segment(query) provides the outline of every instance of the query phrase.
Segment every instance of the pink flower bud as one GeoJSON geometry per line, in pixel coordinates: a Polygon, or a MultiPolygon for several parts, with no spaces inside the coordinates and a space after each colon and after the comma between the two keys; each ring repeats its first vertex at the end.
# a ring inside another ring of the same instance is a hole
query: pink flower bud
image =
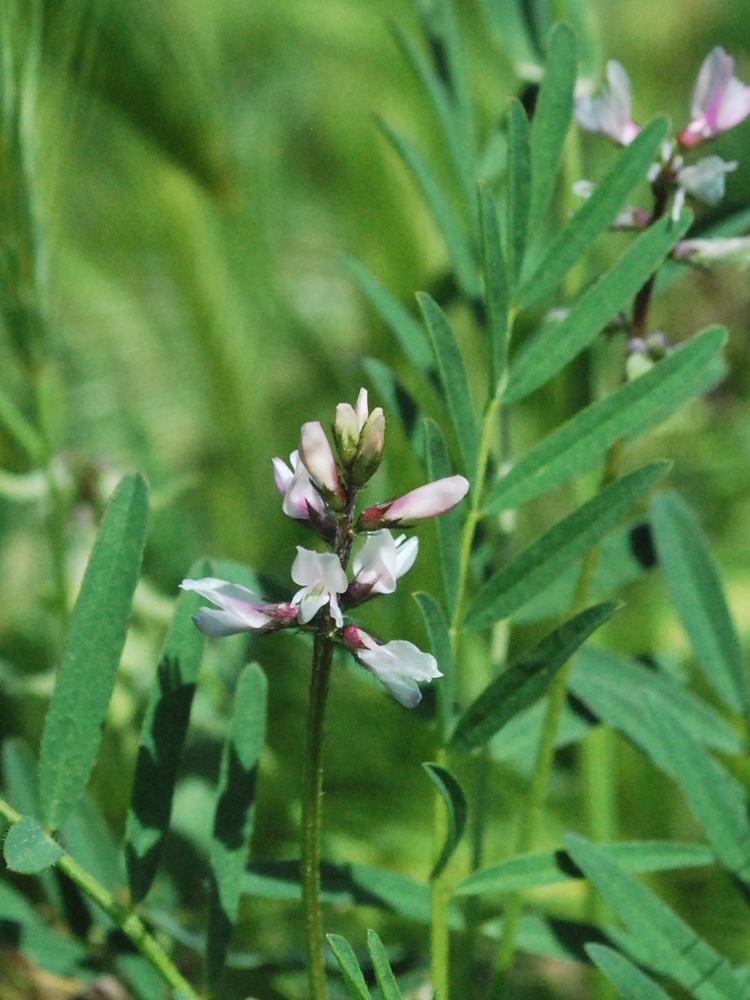
{"type": "Polygon", "coordinates": [[[708,54],[701,67],[693,94],[691,108],[692,120],[677,138],[682,147],[692,147],[725,131],[743,121],[750,113],[750,87],[743,84],[734,76],[734,59],[722,48],[717,46],[708,54]]]}
{"type": "Polygon", "coordinates": [[[349,403],[342,403],[337,406],[334,427],[334,439],[341,459],[345,466],[349,466],[356,457],[360,434],[360,429],[356,412],[349,403]]]}
{"type": "Polygon", "coordinates": [[[312,421],[304,424],[301,431],[300,457],[311,478],[327,499],[336,500],[340,502],[344,499],[332,450],[322,426],[320,422],[312,421]]]}
{"type": "Polygon", "coordinates": [[[395,526],[443,514],[458,504],[469,490],[469,482],[464,476],[456,475],[438,480],[420,487],[399,498],[376,505],[363,511],[358,522],[359,530],[373,530],[377,528],[395,526]]]}

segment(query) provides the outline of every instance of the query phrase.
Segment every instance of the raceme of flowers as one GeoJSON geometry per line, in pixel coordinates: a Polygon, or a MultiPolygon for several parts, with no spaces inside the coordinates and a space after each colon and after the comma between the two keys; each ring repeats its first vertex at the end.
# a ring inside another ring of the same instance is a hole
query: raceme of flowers
{"type": "MultiPolygon", "coordinates": [[[[725,161],[717,155],[711,155],[686,166],[683,156],[675,151],[677,146],[687,151],[739,124],[750,114],[750,88],[734,76],[734,59],[722,48],[717,46],[707,56],[700,69],[691,100],[691,120],[677,136],[676,142],[664,143],[660,162],[654,164],[648,178],[651,182],[674,194],[672,213],[674,218],[678,218],[686,197],[690,196],[711,205],[717,204],[724,196],[726,174],[737,169],[737,161],[725,161]]],[[[628,74],[620,63],[611,60],[607,65],[607,86],[596,96],[585,94],[576,98],[575,115],[580,125],[590,132],[606,135],[623,146],[629,145],[640,131],[640,126],[632,120],[631,90],[628,74]]],[[[648,225],[650,220],[639,219],[636,226],[648,225]]]]}
{"type": "Polygon", "coordinates": [[[354,407],[344,402],[337,407],[333,433],[336,455],[320,422],[306,422],[301,429],[299,449],[291,454],[288,464],[278,457],[273,459],[274,481],[282,497],[282,512],[310,528],[327,544],[329,551],[321,552],[299,546],[290,574],[299,588],[289,603],[270,603],[248,588],[215,578],[182,581],[181,588],[196,592],[216,607],[204,607],[192,617],[198,629],[214,638],[244,632],[264,633],[291,627],[321,633],[350,651],[358,663],[379,679],[402,705],[412,708],[422,699],[418,684],[442,676],[434,657],[404,639],[383,642],[344,620],[344,614],[372,598],[395,592],[398,580],[412,567],[418,553],[418,539],[401,534],[395,538],[390,529],[442,514],[461,501],[470,487],[464,476],[452,476],[421,486],[401,497],[377,504],[356,514],[357,495],[381,464],[385,440],[385,418],[381,407],[369,411],[367,390],[362,389],[354,407]],[[351,560],[353,577],[346,576],[353,544],[359,535],[366,539],[351,560]]]}

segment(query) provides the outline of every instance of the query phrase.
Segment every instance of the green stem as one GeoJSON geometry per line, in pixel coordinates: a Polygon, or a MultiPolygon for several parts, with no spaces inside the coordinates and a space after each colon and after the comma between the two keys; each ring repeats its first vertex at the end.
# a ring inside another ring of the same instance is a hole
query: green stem
{"type": "MultiPolygon", "coordinates": [[[[122,905],[98,882],[68,854],[64,854],[56,861],[56,866],[70,878],[88,898],[98,905],[113,922],[133,943],[142,954],[172,988],[178,990],[189,1000],[201,1000],[200,996],[180,973],[167,955],[148,931],[140,917],[132,910],[122,905]]],[[[0,813],[11,825],[16,823],[23,817],[4,800],[0,798],[0,813]]]]}
{"type": "Polygon", "coordinates": [[[311,1000],[326,1000],[327,991],[323,944],[323,928],[320,901],[320,846],[322,803],[322,754],[324,738],[324,718],[333,651],[333,642],[323,631],[315,636],[308,716],[307,747],[304,776],[302,832],[302,896],[307,932],[306,945],[310,995],[311,1000]]]}
{"type": "MultiPolygon", "coordinates": [[[[477,525],[482,515],[482,504],[488,461],[501,405],[501,396],[505,381],[501,379],[498,383],[495,394],[487,407],[484,419],[471,498],[471,505],[462,531],[456,604],[450,626],[451,647],[454,659],[457,651],[467,583],[471,550],[477,525]]],[[[449,935],[448,918],[450,894],[447,882],[449,867],[431,884],[431,968],[433,993],[437,994],[441,1000],[449,1000],[449,935]]],[[[444,802],[438,794],[435,803],[435,824],[434,831],[435,851],[439,852],[444,841],[447,827],[447,816],[444,802]]],[[[438,753],[438,761],[446,767],[448,754],[442,748],[438,753]]]]}

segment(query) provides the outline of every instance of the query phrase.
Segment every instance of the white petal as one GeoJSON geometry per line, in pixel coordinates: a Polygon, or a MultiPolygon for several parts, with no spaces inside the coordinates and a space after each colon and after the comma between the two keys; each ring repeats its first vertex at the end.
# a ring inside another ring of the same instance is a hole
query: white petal
{"type": "Polygon", "coordinates": [[[283,498],[286,494],[294,476],[293,470],[287,466],[285,462],[280,458],[277,457],[272,459],[273,467],[274,481],[279,493],[283,498]]]}
{"type": "Polygon", "coordinates": [[[743,84],[736,78],[732,78],[728,83],[719,108],[717,118],[718,128],[723,131],[731,128],[745,119],[750,113],[750,87],[743,84]]]}
{"type": "Polygon", "coordinates": [[[302,624],[307,624],[328,601],[331,595],[319,588],[305,588],[294,596],[292,603],[298,605],[298,621],[302,624]]]}
{"type": "Polygon", "coordinates": [[[358,426],[360,433],[368,418],[369,413],[368,406],[368,393],[366,388],[361,388],[357,400],[355,409],[358,422],[358,426]]]}
{"type": "Polygon", "coordinates": [[[399,578],[405,574],[413,565],[418,553],[419,541],[415,536],[398,545],[396,555],[397,559],[396,568],[396,577],[399,578]]]}
{"type": "Polygon", "coordinates": [[[338,629],[343,627],[343,616],[339,604],[338,597],[334,594],[330,596],[330,612],[338,629]]]}
{"type": "Polygon", "coordinates": [[[257,594],[244,586],[232,583],[216,578],[202,578],[197,580],[185,579],[180,585],[181,589],[197,592],[201,596],[221,607],[226,607],[229,600],[237,600],[251,604],[258,604],[263,603],[263,599],[257,594]]]}
{"type": "Polygon", "coordinates": [[[296,461],[293,478],[286,493],[282,507],[284,513],[297,520],[309,520],[309,508],[323,512],[326,505],[314,486],[307,470],[302,461],[296,461]]]}
{"type": "Polygon", "coordinates": [[[362,632],[362,639],[369,648],[357,652],[357,657],[388,689],[399,702],[409,707],[414,707],[422,697],[416,684],[417,679],[428,681],[443,675],[438,671],[436,660],[429,654],[423,653],[413,644],[404,640],[395,640],[380,646],[367,634],[362,632]]]}
{"type": "Polygon", "coordinates": [[[262,616],[265,620],[256,626],[250,624],[228,611],[219,610],[203,607],[198,614],[193,615],[193,620],[200,631],[207,635],[214,637],[222,637],[243,632],[252,631],[268,623],[271,619],[266,616],[262,616]]]}
{"type": "Polygon", "coordinates": [[[707,56],[701,66],[692,98],[691,111],[693,118],[702,117],[719,94],[726,86],[733,75],[734,61],[722,47],[716,46],[707,56]]]}
{"type": "Polygon", "coordinates": [[[312,479],[321,487],[326,489],[332,493],[336,493],[339,489],[339,483],[335,460],[329,442],[321,424],[317,421],[312,421],[304,424],[301,431],[300,456],[312,479]]]}

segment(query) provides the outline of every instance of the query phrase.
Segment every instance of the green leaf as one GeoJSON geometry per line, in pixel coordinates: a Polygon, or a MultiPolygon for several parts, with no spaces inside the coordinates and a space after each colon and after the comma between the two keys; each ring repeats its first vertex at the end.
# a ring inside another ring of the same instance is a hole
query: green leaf
{"type": "MultiPolygon", "coordinates": [[[[460,504],[436,519],[435,524],[446,605],[451,615],[456,607],[459,581],[461,536],[464,516],[464,504],[460,504]]],[[[423,423],[427,474],[430,481],[448,477],[454,474],[441,428],[433,421],[427,417],[423,423]]]]}
{"type": "Polygon", "coordinates": [[[445,242],[455,273],[457,284],[469,299],[479,298],[480,293],[478,270],[471,247],[450,203],[424,158],[413,143],[406,136],[379,119],[380,126],[416,182],[445,242]]]}
{"type": "Polygon", "coordinates": [[[505,208],[506,220],[506,252],[508,263],[508,270],[512,285],[516,285],[520,277],[525,252],[528,230],[528,219],[531,189],[531,159],[529,123],[524,109],[519,100],[512,98],[509,105],[508,137],[509,149],[507,200],[505,208]]]}
{"type": "Polygon", "coordinates": [[[736,711],[743,711],[747,705],[747,688],[741,645],[711,555],[708,540],[694,512],[677,494],[668,493],[655,498],[651,506],[651,520],[659,563],[664,573],[673,600],[698,662],[706,678],[723,701],[736,711]]]}
{"type": "Polygon", "coordinates": [[[423,767],[444,801],[446,806],[448,827],[445,843],[430,875],[430,881],[434,880],[443,872],[454,852],[464,833],[467,816],[467,804],[463,791],[455,778],[446,768],[434,763],[424,763],[423,767]]]}
{"type": "Polygon", "coordinates": [[[646,466],[616,481],[528,546],[506,566],[497,571],[483,587],[468,610],[465,626],[469,631],[479,631],[506,617],[563,573],[565,569],[597,543],[670,466],[663,462],[646,466]]]}
{"type": "MultiPolygon", "coordinates": [[[[623,655],[601,648],[590,647],[579,651],[570,678],[570,689],[589,709],[607,724],[621,730],[630,738],[635,739],[640,725],[646,726],[645,740],[652,746],[651,730],[645,722],[642,709],[645,694],[657,700],[660,714],[667,712],[677,719],[695,742],[728,754],[740,754],[743,747],[742,739],[731,725],[702,699],[694,695],[676,679],[663,671],[640,664],[623,655]]],[[[660,755],[657,762],[667,763],[660,755]]]]}
{"type": "Polygon", "coordinates": [[[684,234],[692,220],[692,213],[685,209],[676,223],[670,214],[650,227],[633,242],[614,266],[605,272],[573,305],[561,321],[547,324],[519,355],[510,370],[508,387],[503,397],[506,402],[518,401],[548,381],[592,341],[613,317],[630,306],[635,295],[664,260],[674,243],[684,234]]]}
{"type": "MultiPolygon", "coordinates": [[[[362,363],[364,370],[380,395],[388,419],[394,416],[399,420],[417,458],[422,462],[425,448],[424,443],[423,420],[419,406],[388,366],[373,358],[365,358],[362,363]]],[[[436,382],[437,373],[433,372],[436,382]]]]}
{"type": "Polygon", "coordinates": [[[214,897],[209,916],[207,955],[207,976],[210,987],[214,988],[224,967],[233,927],[237,920],[245,870],[255,819],[255,790],[259,762],[265,740],[267,685],[265,674],[257,664],[249,664],[240,676],[235,693],[232,719],[222,756],[210,854],[210,860],[215,880],[214,897]]]}
{"type": "Polygon", "coordinates": [[[642,711],[653,735],[652,742],[658,744],[661,765],[677,784],[712,846],[719,861],[746,883],[750,885],[750,820],[746,793],[739,781],[696,742],[674,714],[661,708],[658,700],[647,694],[642,700],[642,711]]]}
{"type": "Polygon", "coordinates": [[[647,172],[668,132],[669,122],[664,118],[657,118],[643,129],[631,144],[623,150],[614,166],[552,244],[532,274],[524,283],[519,296],[521,306],[530,307],[551,294],[599,235],[609,228],[635,185],[645,179],[647,172]]]}
{"type": "MultiPolygon", "coordinates": [[[[10,804],[23,816],[32,816],[41,822],[42,816],[39,795],[37,763],[34,754],[26,742],[19,738],[6,738],[2,745],[2,770],[6,796],[10,804]]],[[[64,905],[58,882],[53,872],[43,870],[39,875],[39,880],[48,901],[57,913],[62,913],[64,905]]]]}
{"type": "MultiPolygon", "coordinates": [[[[385,908],[406,918],[424,924],[429,924],[431,917],[431,895],[429,886],[403,875],[390,871],[365,865],[353,864],[349,868],[353,882],[357,888],[367,894],[371,905],[374,897],[385,908]]],[[[449,912],[449,926],[454,929],[459,929],[463,926],[462,915],[457,909],[452,908],[449,912]]]]}
{"type": "MultiPolygon", "coordinates": [[[[492,759],[509,765],[529,779],[535,768],[548,702],[548,698],[543,698],[529,708],[515,716],[500,733],[489,743],[489,749],[492,759]]],[[[567,702],[563,709],[562,717],[556,734],[555,749],[570,746],[579,742],[588,734],[592,727],[590,720],[574,710],[567,702]]]]}
{"type": "Polygon", "coordinates": [[[523,456],[495,486],[486,503],[485,512],[490,515],[515,507],[547,491],[565,480],[591,469],[614,443],[622,439],[631,439],[671,413],[700,389],[704,370],[717,358],[726,341],[726,333],[722,328],[712,327],[699,334],[670,354],[641,376],[627,383],[606,398],[589,406],[549,435],[523,456]]]}
{"type": "MultiPolygon", "coordinates": [[[[125,873],[119,849],[113,844],[110,832],[95,802],[88,796],[84,796],[74,805],[60,829],[60,839],[66,851],[102,885],[112,894],[120,894],[126,883],[125,873]]],[[[104,926],[111,927],[113,922],[95,905],[86,901],[95,920],[104,926]]]]}
{"type": "Polygon", "coordinates": [[[372,1000],[371,996],[366,984],[356,957],[350,945],[342,936],[334,934],[328,934],[327,939],[338,964],[349,993],[353,1000],[372,1000]]]}
{"type": "Polygon", "coordinates": [[[25,874],[35,874],[52,866],[64,853],[60,845],[49,836],[37,820],[31,816],[25,816],[11,826],[5,838],[3,851],[5,860],[10,870],[25,874]]]}
{"type": "Polygon", "coordinates": [[[617,951],[602,945],[592,944],[586,946],[587,953],[599,970],[608,977],[626,1000],[670,1000],[668,994],[634,964],[617,951]]]}
{"type": "MultiPolygon", "coordinates": [[[[461,896],[513,892],[572,881],[585,877],[567,852],[559,850],[519,856],[475,872],[457,885],[455,895],[461,896]]],[[[715,862],[715,854],[704,845],[653,841],[601,844],[601,849],[627,872],[636,873],[677,869],[709,865],[715,862]]]]}
{"type": "Polygon", "coordinates": [[[494,679],[462,715],[451,738],[449,746],[454,751],[466,753],[484,744],[517,714],[542,696],[556,674],[586,639],[623,605],[619,602],[608,602],[588,608],[568,621],[548,635],[510,667],[494,679]]]}
{"type": "Polygon", "coordinates": [[[571,834],[565,838],[567,849],[575,861],[625,924],[628,931],[637,943],[640,954],[656,970],[674,979],[700,1000],[736,1000],[744,995],[740,982],[727,960],[704,941],[650,890],[628,874],[599,847],[571,834]]]}
{"type": "Polygon", "coordinates": [[[399,300],[381,284],[367,268],[354,258],[345,255],[341,258],[344,269],[349,273],[381,320],[391,331],[407,357],[417,369],[428,375],[435,370],[435,361],[433,352],[427,336],[422,326],[399,300]]]}
{"type": "Polygon", "coordinates": [[[541,68],[540,61],[540,51],[533,33],[529,31],[526,18],[526,5],[520,0],[485,0],[484,6],[486,13],[494,27],[500,43],[513,61],[516,73],[523,79],[538,80],[538,73],[541,68]]]}
{"type": "Polygon", "coordinates": [[[444,313],[427,293],[417,293],[417,299],[423,314],[437,360],[440,376],[467,477],[472,480],[476,470],[478,446],[478,434],[468,381],[461,353],[452,330],[444,313]]]}
{"type": "Polygon", "coordinates": [[[576,39],[572,30],[567,24],[557,23],[549,36],[547,59],[531,125],[530,139],[531,157],[531,190],[528,227],[532,240],[536,236],[544,220],[553,194],[561,156],[572,115],[577,68],[576,39]]]}
{"type": "Polygon", "coordinates": [[[508,277],[501,242],[496,203],[488,185],[480,180],[478,187],[480,218],[484,296],[488,339],[491,351],[492,391],[493,395],[505,372],[509,334],[509,296],[508,277]]]}
{"type": "Polygon", "coordinates": [[[455,696],[455,670],[451,648],[449,628],[441,607],[430,594],[418,592],[412,595],[419,607],[423,617],[429,639],[431,650],[444,677],[436,681],[438,704],[439,729],[441,740],[446,743],[452,723],[453,708],[455,696]]]}
{"type": "Polygon", "coordinates": [[[391,967],[384,947],[379,937],[374,930],[370,929],[367,933],[368,948],[373,965],[376,978],[383,1000],[403,1000],[391,967]]]}
{"type": "MultiPolygon", "coordinates": [[[[169,823],[178,767],[186,734],[193,697],[206,641],[190,617],[198,610],[202,600],[195,592],[181,591],[172,623],[162,652],[143,725],[136,764],[130,808],[127,819],[125,851],[129,885],[135,903],[145,898],[155,877],[169,823]]],[[[189,579],[199,579],[211,575],[209,563],[201,559],[190,568],[189,579]]]]}
{"type": "Polygon", "coordinates": [[[73,614],[42,736],[39,781],[45,826],[51,830],[58,827],[71,807],[82,795],[97,753],[129,621],[132,600],[139,573],[148,516],[148,499],[146,481],[138,474],[123,478],[109,502],[87,567],[73,614]]]}

